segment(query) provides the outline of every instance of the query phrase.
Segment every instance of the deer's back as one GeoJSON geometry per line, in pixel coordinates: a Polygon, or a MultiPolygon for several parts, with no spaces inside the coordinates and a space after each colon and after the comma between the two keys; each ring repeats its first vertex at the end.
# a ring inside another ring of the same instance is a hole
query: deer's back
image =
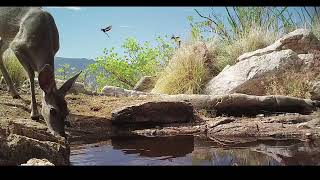
{"type": "Polygon", "coordinates": [[[7,46],[14,38],[19,30],[19,27],[22,20],[27,16],[29,11],[36,10],[40,10],[40,8],[34,7],[0,7],[0,36],[3,42],[4,46],[7,46]]]}

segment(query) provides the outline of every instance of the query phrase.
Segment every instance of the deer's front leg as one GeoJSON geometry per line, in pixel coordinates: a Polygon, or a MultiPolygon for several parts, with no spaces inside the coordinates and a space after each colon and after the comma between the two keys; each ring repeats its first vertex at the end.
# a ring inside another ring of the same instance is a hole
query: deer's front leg
{"type": "Polygon", "coordinates": [[[31,119],[34,120],[39,120],[40,115],[39,114],[36,101],[35,93],[34,76],[34,72],[29,72],[30,83],[31,97],[31,119]]]}

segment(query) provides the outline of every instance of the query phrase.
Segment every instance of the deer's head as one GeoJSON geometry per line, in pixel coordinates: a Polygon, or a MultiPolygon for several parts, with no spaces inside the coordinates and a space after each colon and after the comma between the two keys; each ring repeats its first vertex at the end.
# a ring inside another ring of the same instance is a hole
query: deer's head
{"type": "Polygon", "coordinates": [[[54,135],[59,135],[65,137],[65,120],[69,113],[66,100],[65,101],[65,96],[77,79],[81,72],[76,75],[68,80],[58,89],[57,89],[55,81],[54,70],[52,66],[47,64],[39,73],[39,77],[38,77],[40,88],[43,90],[42,107],[41,113],[46,122],[49,129],[54,135]]]}

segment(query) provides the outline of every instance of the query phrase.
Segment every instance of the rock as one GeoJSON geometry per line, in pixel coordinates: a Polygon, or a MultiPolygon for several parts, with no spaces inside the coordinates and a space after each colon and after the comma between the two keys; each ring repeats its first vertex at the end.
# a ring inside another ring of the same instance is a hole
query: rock
{"type": "Polygon", "coordinates": [[[313,119],[311,120],[306,122],[300,123],[297,125],[297,128],[302,129],[307,129],[316,128],[320,126],[320,119],[316,118],[317,119],[313,119]]]}
{"type": "MultiPolygon", "coordinates": [[[[86,91],[84,83],[76,82],[75,82],[72,87],[68,92],[68,94],[72,94],[70,93],[76,94],[80,93],[87,94],[87,89],[86,91]]],[[[56,83],[58,88],[59,88],[67,81],[63,80],[56,79],[56,83]]]]}
{"type": "Polygon", "coordinates": [[[23,164],[20,165],[22,166],[54,166],[54,164],[53,164],[46,159],[41,159],[33,158],[29,160],[28,159],[27,163],[23,164]]]}
{"type": "Polygon", "coordinates": [[[184,102],[175,102],[157,101],[152,102],[146,102],[131,106],[128,106],[117,109],[112,112],[112,123],[115,124],[139,123],[176,123],[189,122],[193,120],[194,116],[193,111],[193,107],[190,103],[184,102]]]}
{"type": "Polygon", "coordinates": [[[254,95],[264,95],[266,87],[264,86],[268,84],[271,75],[272,77],[280,75],[290,68],[302,73],[311,71],[318,72],[320,65],[320,42],[310,30],[304,29],[298,29],[286,35],[285,35],[274,43],[262,49],[251,52],[245,53],[237,58],[238,63],[232,66],[226,68],[215,77],[210,80],[205,89],[205,94],[222,95],[233,93],[242,93],[254,95]]]}
{"type": "Polygon", "coordinates": [[[219,73],[217,76],[210,80],[205,89],[205,94],[218,95],[224,95],[234,93],[241,93],[259,95],[264,95],[265,87],[260,83],[267,80],[268,76],[277,74],[282,73],[286,70],[290,68],[300,68],[303,62],[298,56],[298,54],[291,50],[282,50],[273,52],[259,56],[253,56],[245,60],[241,61],[219,73]]]}
{"type": "MultiPolygon", "coordinates": [[[[85,89],[85,87],[84,83],[77,82],[76,81],[68,92],[68,94],[77,94],[81,93],[86,94],[91,94],[90,92],[85,89]]],[[[56,79],[56,84],[58,89],[59,88],[64,84],[65,80],[56,79]]],[[[29,80],[28,80],[24,81],[24,82],[22,86],[23,88],[28,89],[30,88],[30,84],[29,80]]],[[[35,78],[35,87],[38,88],[39,88],[38,80],[39,79],[35,78]]]]}
{"type": "Polygon", "coordinates": [[[235,118],[225,117],[223,117],[223,118],[215,120],[216,121],[208,121],[207,123],[209,128],[213,128],[220,125],[230,123],[236,120],[235,118]]]}
{"type": "Polygon", "coordinates": [[[314,100],[320,100],[320,81],[316,81],[311,83],[311,87],[309,91],[310,95],[311,95],[311,99],[314,100]]]}
{"type": "Polygon", "coordinates": [[[242,55],[238,57],[237,61],[242,61],[251,57],[256,56],[261,56],[275,51],[279,51],[283,50],[290,49],[297,53],[298,54],[306,54],[310,52],[312,50],[319,49],[320,47],[320,42],[316,37],[310,30],[306,29],[298,29],[284,36],[278,40],[273,44],[265,48],[256,50],[256,51],[245,53],[242,55]]]}
{"type": "Polygon", "coordinates": [[[123,89],[123,88],[112,86],[106,86],[102,89],[102,93],[105,95],[110,96],[117,96],[115,97],[124,96],[139,96],[148,95],[149,93],[139,91],[123,89]]]}
{"type": "Polygon", "coordinates": [[[51,134],[47,129],[45,125],[34,121],[28,120],[8,120],[0,119],[0,157],[4,157],[6,161],[14,162],[16,164],[21,164],[32,158],[47,159],[51,162],[57,165],[68,165],[69,163],[70,150],[69,146],[68,141],[61,137],[56,137],[51,134]]]}
{"type": "Polygon", "coordinates": [[[141,78],[136,84],[133,89],[133,90],[145,92],[149,92],[154,88],[156,81],[156,77],[152,76],[145,76],[141,78]]]}

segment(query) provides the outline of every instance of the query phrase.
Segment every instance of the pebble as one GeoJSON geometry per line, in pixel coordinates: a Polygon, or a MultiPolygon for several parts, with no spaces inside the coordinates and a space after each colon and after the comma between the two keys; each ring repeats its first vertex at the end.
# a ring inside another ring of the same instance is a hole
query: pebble
{"type": "Polygon", "coordinates": [[[264,114],[257,114],[256,117],[261,118],[265,117],[264,116],[264,114]]]}

